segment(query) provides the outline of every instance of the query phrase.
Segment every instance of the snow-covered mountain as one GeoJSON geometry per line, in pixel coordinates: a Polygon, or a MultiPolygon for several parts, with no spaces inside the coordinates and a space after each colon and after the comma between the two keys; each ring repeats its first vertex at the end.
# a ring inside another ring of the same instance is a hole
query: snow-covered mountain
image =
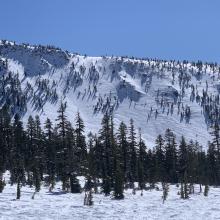
{"type": "Polygon", "coordinates": [[[141,59],[122,57],[94,57],[82,56],[50,46],[32,46],[25,44],[19,45],[13,42],[0,41],[0,106],[6,102],[10,104],[12,113],[19,112],[26,122],[29,115],[39,114],[43,122],[48,117],[54,121],[57,116],[57,110],[61,100],[67,101],[67,113],[69,120],[73,121],[76,112],[79,110],[86,126],[86,131],[97,132],[100,127],[100,121],[106,111],[113,113],[116,126],[122,121],[128,123],[130,118],[133,118],[136,127],[141,129],[143,138],[150,147],[154,145],[154,141],[157,135],[164,132],[166,128],[171,128],[179,139],[182,134],[188,139],[198,140],[204,146],[210,138],[209,128],[212,123],[220,118],[219,94],[220,90],[220,68],[217,64],[197,62],[196,63],[147,59],[141,59]]]}

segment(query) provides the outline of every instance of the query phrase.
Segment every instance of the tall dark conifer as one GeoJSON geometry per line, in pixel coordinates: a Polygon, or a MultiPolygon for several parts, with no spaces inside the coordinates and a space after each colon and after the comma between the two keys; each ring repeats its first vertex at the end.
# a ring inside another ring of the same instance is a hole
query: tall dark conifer
{"type": "Polygon", "coordinates": [[[56,129],[58,132],[58,137],[57,142],[58,140],[57,147],[56,157],[57,171],[58,175],[62,182],[62,188],[65,192],[68,188],[68,180],[69,176],[68,169],[68,151],[67,140],[66,135],[67,137],[67,130],[69,123],[67,119],[66,112],[66,103],[61,102],[61,103],[58,110],[58,116],[56,120],[57,121],[57,125],[56,129]]]}
{"type": "Polygon", "coordinates": [[[119,148],[121,149],[121,153],[122,153],[121,157],[122,169],[124,180],[126,183],[128,179],[129,163],[129,154],[128,149],[129,149],[128,145],[127,136],[127,128],[123,121],[122,123],[121,121],[119,128],[117,137],[118,141],[119,148]]]}
{"type": "Polygon", "coordinates": [[[136,149],[137,145],[136,140],[136,135],[134,125],[133,119],[130,120],[129,133],[128,139],[129,143],[129,173],[128,177],[131,184],[132,186],[134,183],[137,179],[137,154],[136,149]]]}
{"type": "Polygon", "coordinates": [[[102,186],[103,191],[106,196],[110,194],[112,185],[112,173],[111,160],[112,156],[111,141],[111,135],[110,118],[108,114],[106,113],[103,118],[101,123],[102,127],[100,131],[100,143],[103,148],[103,155],[102,172],[102,177],[103,181],[102,186]]]}
{"type": "Polygon", "coordinates": [[[144,174],[144,170],[145,166],[144,166],[146,158],[146,147],[144,141],[142,139],[141,135],[141,131],[140,129],[138,148],[138,156],[137,165],[138,179],[139,189],[142,190],[145,188],[145,183],[146,179],[144,174]]]}
{"type": "Polygon", "coordinates": [[[12,165],[11,176],[12,177],[11,181],[16,181],[17,185],[17,199],[20,199],[20,192],[21,182],[25,183],[25,166],[24,162],[25,152],[25,137],[24,135],[22,122],[20,121],[20,117],[16,114],[14,118],[13,129],[13,134],[12,139],[13,137],[13,142],[11,150],[11,161],[10,161],[12,165]]]}
{"type": "Polygon", "coordinates": [[[167,174],[167,182],[177,183],[178,181],[177,172],[177,151],[176,146],[177,148],[176,139],[175,141],[176,138],[173,132],[169,129],[167,129],[165,133],[165,166],[167,174]]]}
{"type": "Polygon", "coordinates": [[[50,187],[50,192],[54,187],[55,183],[56,167],[56,162],[55,158],[56,158],[55,140],[52,122],[51,122],[49,118],[47,118],[47,119],[44,126],[45,130],[45,135],[44,133],[45,139],[45,143],[44,141],[45,148],[44,146],[45,151],[46,167],[46,171],[48,175],[48,184],[50,187]]]}
{"type": "Polygon", "coordinates": [[[161,181],[164,182],[167,178],[165,174],[166,174],[165,165],[165,153],[164,140],[162,136],[163,135],[158,135],[158,136],[155,142],[155,152],[156,168],[155,166],[156,171],[156,175],[157,181],[163,180],[161,181]]]}
{"type": "Polygon", "coordinates": [[[83,174],[83,172],[85,169],[85,165],[87,157],[86,140],[85,142],[84,127],[85,129],[84,123],[81,117],[79,112],[77,112],[75,120],[75,136],[76,142],[75,140],[76,148],[76,153],[78,157],[79,161],[80,169],[79,171],[83,174]]]}

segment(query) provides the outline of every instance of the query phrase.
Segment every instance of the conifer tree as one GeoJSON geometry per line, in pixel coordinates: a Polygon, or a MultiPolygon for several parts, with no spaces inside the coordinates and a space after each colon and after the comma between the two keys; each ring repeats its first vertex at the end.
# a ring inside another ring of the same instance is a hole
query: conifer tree
{"type": "MultiPolygon", "coordinates": [[[[0,110],[0,180],[2,181],[3,175],[4,171],[5,173],[6,167],[10,167],[10,164],[7,163],[10,154],[11,144],[12,146],[11,139],[12,132],[11,125],[11,118],[9,112],[9,107],[6,105],[4,105],[0,110]]],[[[1,183],[3,184],[2,187],[4,186],[3,182],[1,183]]]]}
{"type": "Polygon", "coordinates": [[[33,178],[34,166],[35,162],[36,162],[34,158],[35,156],[35,142],[34,138],[35,130],[35,124],[34,120],[32,116],[29,116],[27,124],[26,135],[27,133],[27,138],[26,155],[26,162],[27,178],[27,182],[31,187],[33,184],[33,178]]]}
{"type": "Polygon", "coordinates": [[[146,158],[146,147],[143,140],[142,139],[141,134],[141,130],[139,130],[139,141],[138,148],[139,146],[138,153],[137,167],[138,173],[137,171],[138,175],[138,179],[139,189],[143,191],[143,190],[145,187],[145,180],[144,169],[144,165],[146,158]]]}
{"type": "Polygon", "coordinates": [[[123,192],[124,190],[124,176],[122,170],[122,166],[121,162],[122,156],[122,150],[117,143],[115,139],[114,128],[113,117],[110,118],[111,124],[111,133],[110,137],[111,139],[111,143],[113,159],[112,163],[113,171],[113,182],[114,198],[119,200],[124,198],[123,192]]]}
{"type": "Polygon", "coordinates": [[[45,157],[45,151],[43,141],[43,133],[42,131],[40,119],[38,115],[36,115],[35,118],[34,127],[35,125],[34,134],[34,141],[35,145],[34,147],[35,151],[35,155],[37,171],[41,181],[43,180],[43,173],[45,170],[44,171],[45,160],[44,155],[45,157]]]}
{"type": "Polygon", "coordinates": [[[165,166],[167,174],[168,179],[167,180],[168,182],[177,183],[178,181],[176,169],[177,169],[177,153],[175,137],[174,133],[169,129],[167,129],[165,133],[165,166]]]}
{"type": "Polygon", "coordinates": [[[187,170],[189,178],[188,177],[190,185],[189,186],[189,194],[193,194],[194,192],[194,183],[197,182],[198,182],[198,156],[197,147],[193,141],[191,140],[187,146],[188,158],[188,166],[187,170]]]}
{"type": "Polygon", "coordinates": [[[118,200],[123,199],[124,199],[124,193],[123,195],[124,187],[123,177],[120,165],[118,160],[117,159],[116,166],[115,178],[114,185],[114,198],[118,200]]]}
{"type": "Polygon", "coordinates": [[[76,153],[78,157],[80,166],[80,172],[82,172],[85,165],[86,157],[87,157],[86,140],[85,142],[84,127],[85,129],[84,123],[81,117],[79,112],[77,112],[75,120],[75,129],[76,149],[76,153]]]}
{"type": "Polygon", "coordinates": [[[147,172],[147,179],[150,184],[150,188],[155,188],[156,178],[156,163],[155,154],[154,150],[149,149],[147,155],[146,162],[147,170],[146,168],[147,172]]]}
{"type": "Polygon", "coordinates": [[[80,161],[81,160],[77,159],[77,152],[76,145],[75,141],[74,130],[71,124],[71,123],[68,122],[67,125],[66,137],[67,151],[66,159],[67,159],[66,169],[66,173],[68,174],[70,185],[70,189],[71,193],[80,193],[80,186],[79,181],[77,178],[77,173],[80,174],[81,174],[79,167],[80,165],[80,161]]]}
{"type": "Polygon", "coordinates": [[[216,157],[215,166],[215,172],[216,184],[220,183],[220,130],[219,123],[216,121],[213,126],[212,129],[212,131],[210,133],[213,138],[212,142],[212,146],[213,145],[216,157]]]}
{"type": "Polygon", "coordinates": [[[50,188],[49,189],[51,192],[54,187],[55,183],[56,165],[55,156],[56,158],[55,140],[54,140],[55,138],[53,132],[53,127],[52,123],[48,117],[47,119],[44,126],[45,130],[45,149],[46,167],[46,171],[48,175],[48,184],[50,188]]]}
{"type": "Polygon", "coordinates": [[[209,143],[208,145],[207,158],[207,164],[209,172],[208,173],[208,178],[209,180],[212,184],[217,186],[218,184],[218,166],[217,157],[216,153],[215,146],[213,143],[209,143]]]}
{"type": "Polygon", "coordinates": [[[103,152],[102,175],[102,180],[103,178],[102,184],[102,188],[105,195],[107,196],[110,194],[112,185],[112,172],[111,161],[112,155],[110,135],[111,135],[110,120],[110,118],[108,114],[105,114],[103,118],[101,123],[102,127],[100,131],[100,142],[103,148],[103,152]]]}
{"type": "Polygon", "coordinates": [[[188,187],[188,183],[187,174],[185,170],[184,175],[184,199],[188,199],[189,197],[188,187]]]}
{"type": "Polygon", "coordinates": [[[156,165],[155,170],[156,168],[156,175],[155,173],[157,180],[158,181],[162,180],[162,182],[165,181],[165,177],[167,179],[165,176],[165,155],[164,140],[162,136],[163,135],[158,135],[158,136],[155,142],[156,143],[155,150],[155,155],[156,165]]]}
{"type": "Polygon", "coordinates": [[[20,121],[20,117],[16,114],[14,119],[13,128],[13,145],[11,151],[11,160],[12,166],[11,175],[14,179],[13,181],[15,180],[17,183],[17,199],[20,199],[20,184],[23,180],[24,181],[25,176],[24,163],[24,149],[25,151],[24,144],[24,135],[22,122],[20,121]]]}
{"type": "Polygon", "coordinates": [[[119,148],[121,149],[121,156],[122,170],[125,183],[128,179],[128,172],[129,168],[128,164],[129,160],[128,144],[127,137],[127,128],[123,121],[122,123],[121,121],[119,128],[117,137],[118,141],[119,148]]]}
{"type": "Polygon", "coordinates": [[[137,178],[137,158],[136,145],[137,147],[136,139],[136,135],[134,125],[133,119],[130,120],[129,134],[128,138],[129,144],[129,176],[128,174],[129,181],[131,185],[132,188],[134,184],[134,183],[137,178]]]}
{"type": "Polygon", "coordinates": [[[188,167],[188,158],[187,145],[184,137],[182,137],[179,147],[178,154],[178,163],[180,179],[182,182],[184,178],[185,171],[187,171],[188,167]]]}
{"type": "Polygon", "coordinates": [[[58,140],[56,156],[57,165],[57,169],[58,175],[60,178],[62,182],[62,187],[63,191],[66,191],[68,187],[67,185],[68,179],[69,176],[67,167],[68,165],[68,151],[66,135],[67,135],[67,128],[69,124],[67,117],[65,113],[66,109],[66,103],[61,102],[60,106],[58,110],[58,116],[56,120],[58,122],[57,126],[58,136],[58,140]]]}
{"type": "MultiPolygon", "coordinates": [[[[88,136],[89,139],[88,144],[89,152],[87,158],[87,165],[88,169],[87,176],[87,181],[92,184],[89,185],[92,185],[93,183],[95,193],[97,193],[98,192],[97,183],[98,170],[97,167],[98,164],[96,162],[98,158],[96,158],[96,150],[95,146],[96,140],[97,138],[90,132],[88,136]]],[[[89,186],[89,190],[93,187],[91,186],[90,188],[89,186]]]]}

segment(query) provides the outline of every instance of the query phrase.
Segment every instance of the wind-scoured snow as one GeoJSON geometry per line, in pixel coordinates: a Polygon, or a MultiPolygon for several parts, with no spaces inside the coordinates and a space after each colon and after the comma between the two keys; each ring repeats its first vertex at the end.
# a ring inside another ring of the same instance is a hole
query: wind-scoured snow
{"type": "MultiPolygon", "coordinates": [[[[149,147],[154,146],[154,140],[158,134],[163,134],[167,128],[171,128],[179,139],[183,135],[189,140],[191,139],[196,140],[201,144],[206,145],[208,140],[210,140],[209,130],[210,126],[209,117],[204,114],[201,99],[196,101],[196,97],[192,98],[192,91],[194,86],[194,95],[201,97],[205,90],[210,97],[219,94],[220,89],[219,71],[219,67],[215,65],[204,64],[201,66],[195,63],[184,63],[173,61],[161,61],[145,59],[132,59],[121,57],[90,57],[73,54],[50,46],[46,47],[41,46],[19,45],[15,43],[1,41],[0,46],[0,59],[2,62],[7,59],[7,74],[17,75],[20,83],[19,91],[16,97],[21,95],[23,104],[15,107],[13,113],[19,110],[26,123],[29,116],[39,114],[43,123],[48,117],[55,122],[57,115],[57,110],[61,101],[67,102],[67,115],[70,121],[74,122],[74,117],[77,111],[79,111],[86,125],[86,132],[92,131],[93,133],[97,132],[100,127],[100,123],[104,113],[109,112],[113,114],[116,127],[122,121],[128,124],[131,118],[134,120],[137,131],[140,127],[143,138],[149,147]],[[190,117],[186,117],[185,113],[190,107],[190,117]]],[[[0,68],[0,73],[3,72],[4,68],[0,68]]],[[[12,100],[16,106],[18,102],[12,100]]],[[[6,100],[2,99],[1,104],[6,100]]],[[[8,87],[13,86],[9,83],[8,87]]]]}

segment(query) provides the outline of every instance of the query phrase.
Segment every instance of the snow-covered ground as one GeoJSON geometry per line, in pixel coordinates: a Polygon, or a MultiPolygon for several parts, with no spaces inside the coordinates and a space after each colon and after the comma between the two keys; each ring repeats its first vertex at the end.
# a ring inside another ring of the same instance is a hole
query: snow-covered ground
{"type": "Polygon", "coordinates": [[[42,187],[41,191],[35,195],[35,199],[31,200],[34,190],[35,189],[27,187],[22,187],[21,196],[21,200],[15,200],[16,194],[16,186],[10,186],[8,183],[4,191],[0,196],[0,219],[3,220],[28,220],[32,219],[53,220],[62,220],[66,219],[75,220],[91,220],[95,219],[122,220],[140,220],[144,219],[149,220],[166,220],[170,219],[179,220],[207,220],[220,219],[220,188],[216,188],[210,187],[209,196],[205,198],[203,194],[198,194],[199,190],[197,185],[194,195],[190,195],[190,199],[186,200],[181,200],[179,195],[177,195],[179,189],[175,185],[171,185],[169,195],[164,205],[162,202],[162,195],[161,186],[159,185],[160,190],[144,191],[143,197],[138,190],[135,196],[130,190],[125,191],[125,199],[120,201],[114,200],[101,194],[94,194],[94,205],[90,207],[83,205],[84,193],[80,194],[62,193],[59,183],[53,192],[53,193],[48,192],[48,188],[42,187]]]}

